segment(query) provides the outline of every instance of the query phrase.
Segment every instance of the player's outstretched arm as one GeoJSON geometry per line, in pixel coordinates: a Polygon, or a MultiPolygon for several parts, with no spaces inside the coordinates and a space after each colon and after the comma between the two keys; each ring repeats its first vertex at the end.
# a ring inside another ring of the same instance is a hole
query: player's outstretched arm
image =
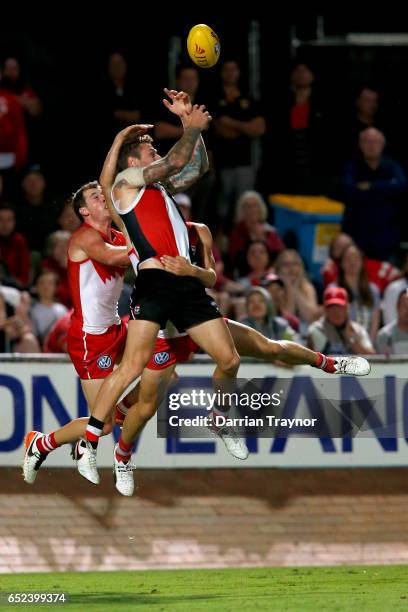
{"type": "Polygon", "coordinates": [[[141,136],[154,126],[147,124],[137,124],[128,127],[122,130],[117,134],[105,160],[100,177],[99,182],[102,188],[111,216],[117,226],[123,230],[124,227],[122,222],[113,205],[111,198],[111,192],[114,181],[119,153],[121,148],[127,137],[131,134],[133,134],[141,136]]]}
{"type": "Polygon", "coordinates": [[[185,117],[184,124],[185,129],[183,135],[172,148],[164,158],[153,163],[143,169],[143,177],[146,184],[159,181],[163,181],[180,172],[190,161],[195,147],[200,137],[201,133],[209,124],[211,117],[203,105],[199,106],[195,105],[189,115],[185,117]]]}
{"type": "MultiPolygon", "coordinates": [[[[166,188],[172,193],[183,191],[187,189],[199,179],[204,174],[208,171],[209,165],[206,148],[203,139],[201,134],[194,148],[192,156],[189,162],[180,172],[169,178],[166,182],[166,188]]],[[[190,97],[187,93],[165,88],[164,91],[169,99],[163,99],[163,103],[169,111],[180,118],[183,128],[186,126],[186,120],[193,108],[190,97]]]]}

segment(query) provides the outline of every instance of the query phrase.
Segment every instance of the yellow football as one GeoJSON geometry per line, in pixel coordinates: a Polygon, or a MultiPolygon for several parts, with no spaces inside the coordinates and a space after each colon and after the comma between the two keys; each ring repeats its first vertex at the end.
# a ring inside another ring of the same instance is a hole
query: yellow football
{"type": "Polygon", "coordinates": [[[209,68],[215,65],[219,59],[220,51],[220,43],[217,34],[208,26],[204,24],[198,24],[191,28],[187,40],[187,49],[190,57],[197,66],[204,68],[209,68]]]}

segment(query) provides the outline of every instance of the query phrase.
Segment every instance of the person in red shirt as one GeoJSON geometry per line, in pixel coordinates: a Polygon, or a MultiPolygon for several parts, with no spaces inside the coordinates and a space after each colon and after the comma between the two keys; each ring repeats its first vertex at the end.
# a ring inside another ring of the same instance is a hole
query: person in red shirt
{"type": "Polygon", "coordinates": [[[24,66],[22,66],[17,58],[13,57],[9,57],[5,59],[3,66],[3,77],[2,82],[3,88],[16,96],[22,108],[24,115],[28,138],[28,156],[32,162],[36,162],[40,157],[40,151],[42,139],[41,118],[43,111],[43,106],[40,98],[37,92],[30,86],[25,75],[24,66]]]}
{"type": "Polygon", "coordinates": [[[23,110],[21,105],[17,97],[2,87],[1,68],[0,70],[0,172],[4,177],[6,185],[6,191],[10,192],[14,189],[15,175],[15,171],[20,169],[25,165],[27,158],[27,138],[23,110]]]}
{"type": "Polygon", "coordinates": [[[68,353],[67,344],[68,331],[71,324],[71,316],[74,309],[70,309],[65,315],[56,321],[50,330],[44,341],[43,350],[44,353],[68,353]]]}
{"type": "Polygon", "coordinates": [[[30,282],[31,278],[31,256],[27,241],[23,234],[15,231],[16,225],[16,216],[14,207],[10,204],[3,202],[0,206],[0,258],[5,266],[8,279],[14,282],[20,287],[26,287],[30,282]]]}
{"type": "Polygon", "coordinates": [[[67,265],[67,252],[68,242],[71,235],[69,232],[59,230],[50,234],[48,241],[48,249],[47,247],[48,256],[41,261],[41,268],[50,270],[56,273],[59,279],[57,288],[56,299],[68,308],[72,308],[72,298],[68,280],[67,265]]]}
{"type": "MultiPolygon", "coordinates": [[[[329,258],[322,268],[323,284],[325,288],[331,284],[336,284],[338,279],[340,262],[344,253],[348,247],[354,244],[353,239],[347,234],[341,232],[332,239],[329,250],[329,258]]],[[[390,283],[401,277],[401,271],[397,268],[388,262],[372,259],[364,257],[364,265],[368,278],[369,282],[373,283],[379,288],[381,295],[390,283]]]]}

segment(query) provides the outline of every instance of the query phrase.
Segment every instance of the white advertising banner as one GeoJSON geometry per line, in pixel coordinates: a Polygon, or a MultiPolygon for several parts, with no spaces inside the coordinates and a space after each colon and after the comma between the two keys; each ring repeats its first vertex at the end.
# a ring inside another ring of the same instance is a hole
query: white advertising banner
{"type": "MultiPolygon", "coordinates": [[[[138,440],[134,458],[137,467],[147,468],[286,467],[408,466],[408,399],[407,362],[374,363],[371,374],[366,378],[330,377],[313,368],[303,367],[290,370],[276,368],[266,364],[246,363],[240,366],[240,379],[261,379],[268,389],[278,390],[282,386],[286,387],[280,417],[312,416],[319,401],[319,386],[324,377],[333,379],[331,385],[338,402],[347,402],[357,397],[369,407],[370,436],[342,437],[328,434],[320,437],[298,437],[289,430],[283,435],[268,438],[252,436],[248,438],[249,458],[245,461],[239,461],[229,456],[222,442],[212,437],[204,438],[158,437],[156,419],[151,420],[138,440]]],[[[54,361],[1,361],[0,369],[0,466],[20,466],[24,451],[24,435],[32,429],[49,433],[74,418],[88,415],[86,403],[83,397],[79,381],[71,364],[62,360],[54,361]]],[[[177,390],[202,389],[212,392],[211,379],[212,363],[192,363],[179,366],[177,370],[180,377],[177,390]]],[[[98,452],[99,467],[111,467],[114,438],[120,433],[117,427],[115,432],[101,440],[98,452]]],[[[66,446],[54,451],[46,461],[49,466],[72,467],[70,447],[66,446]]]]}

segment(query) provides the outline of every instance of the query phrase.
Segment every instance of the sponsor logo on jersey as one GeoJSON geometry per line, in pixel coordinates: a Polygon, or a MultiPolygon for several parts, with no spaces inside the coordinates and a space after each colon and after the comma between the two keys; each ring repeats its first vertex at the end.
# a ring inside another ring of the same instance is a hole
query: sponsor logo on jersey
{"type": "Polygon", "coordinates": [[[136,305],[133,309],[133,312],[136,317],[140,312],[140,305],[136,305]]]}
{"type": "Polygon", "coordinates": [[[97,361],[97,364],[99,368],[105,370],[105,369],[109,369],[112,365],[112,358],[108,355],[104,355],[100,357],[99,357],[97,361]]]}
{"type": "Polygon", "coordinates": [[[170,358],[170,356],[168,352],[164,351],[157,353],[154,356],[154,362],[158,365],[162,365],[166,363],[170,358]]]}

